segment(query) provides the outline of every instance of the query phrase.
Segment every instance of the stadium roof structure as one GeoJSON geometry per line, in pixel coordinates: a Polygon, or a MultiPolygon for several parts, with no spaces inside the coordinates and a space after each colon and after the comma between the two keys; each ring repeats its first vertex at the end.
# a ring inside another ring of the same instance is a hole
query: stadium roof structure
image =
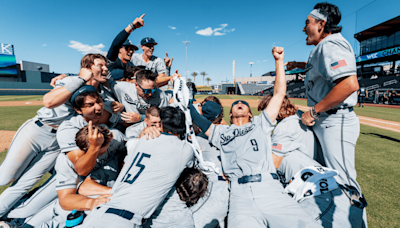
{"type": "Polygon", "coordinates": [[[391,34],[397,31],[399,31],[400,25],[400,16],[398,16],[394,18],[377,25],[360,32],[355,34],[354,37],[355,38],[360,42],[368,39],[374,37],[381,35],[391,34]]]}

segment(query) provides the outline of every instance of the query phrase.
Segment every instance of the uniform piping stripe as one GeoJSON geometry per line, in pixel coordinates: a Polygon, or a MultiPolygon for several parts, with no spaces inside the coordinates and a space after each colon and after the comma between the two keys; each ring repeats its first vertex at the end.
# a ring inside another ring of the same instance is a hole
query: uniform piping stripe
{"type": "Polygon", "coordinates": [[[325,211],[320,214],[322,215],[320,215],[314,220],[318,221],[320,219],[330,210],[334,203],[333,196],[332,192],[331,191],[329,192],[332,197],[332,199],[329,205],[325,211]]]}

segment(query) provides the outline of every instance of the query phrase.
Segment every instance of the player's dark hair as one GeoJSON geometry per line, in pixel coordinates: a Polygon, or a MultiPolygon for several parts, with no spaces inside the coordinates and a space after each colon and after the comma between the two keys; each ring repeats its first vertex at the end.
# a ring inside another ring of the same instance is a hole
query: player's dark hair
{"type": "Polygon", "coordinates": [[[177,108],[168,106],[160,109],[160,114],[161,120],[163,127],[163,132],[167,133],[171,133],[179,136],[180,135],[184,134],[186,131],[185,119],[185,115],[181,109],[177,108]]]}
{"type": "Polygon", "coordinates": [[[195,84],[192,82],[187,82],[186,84],[188,88],[192,88],[192,91],[195,93],[197,93],[197,89],[195,84]]]}
{"type": "Polygon", "coordinates": [[[83,107],[85,97],[87,96],[91,96],[92,98],[99,99],[103,104],[103,100],[102,99],[97,92],[93,91],[86,91],[78,95],[75,99],[72,104],[74,109],[81,111],[82,105],[83,107]]]}
{"type": "Polygon", "coordinates": [[[322,12],[326,14],[327,14],[327,20],[324,28],[324,32],[327,33],[337,33],[341,32],[342,28],[341,26],[337,26],[341,20],[341,14],[339,8],[335,5],[326,2],[322,2],[315,5],[314,9],[318,9],[322,12]]]}
{"type": "Polygon", "coordinates": [[[86,54],[81,60],[81,68],[89,68],[94,64],[94,60],[97,59],[101,59],[105,61],[107,65],[108,61],[107,58],[100,54],[86,54]]]}
{"type": "Polygon", "coordinates": [[[134,77],[135,73],[142,70],[145,70],[146,67],[144,66],[129,66],[125,68],[124,75],[123,75],[125,79],[132,79],[130,78],[134,77]]]}
{"type": "MultiPolygon", "coordinates": [[[[249,108],[249,112],[252,116],[253,115],[250,106],[249,108]]],[[[230,121],[230,124],[233,124],[233,121],[231,116],[230,121]]],[[[230,116],[232,113],[232,111],[233,105],[230,110],[230,116]]],[[[251,121],[251,117],[249,117],[249,121],[251,121]]]]}
{"type": "Polygon", "coordinates": [[[213,120],[212,121],[213,124],[220,124],[224,116],[223,107],[220,101],[217,97],[213,96],[209,96],[207,97],[201,102],[201,106],[202,106],[208,101],[212,101],[218,104],[221,108],[221,114],[213,120]]]}
{"type": "Polygon", "coordinates": [[[143,80],[157,81],[156,80],[157,74],[153,72],[150,70],[141,70],[143,71],[139,71],[136,75],[136,82],[140,84],[141,84],[143,80]]]}
{"type": "MultiPolygon", "coordinates": [[[[277,117],[277,121],[281,121],[283,119],[289,116],[294,115],[297,113],[298,109],[289,99],[286,95],[285,95],[284,99],[283,99],[281,107],[277,117]]],[[[269,103],[272,98],[272,94],[268,94],[260,101],[258,107],[258,111],[262,111],[267,107],[269,103]]]]}
{"type": "Polygon", "coordinates": [[[147,109],[145,113],[146,117],[152,116],[156,117],[160,117],[160,108],[157,106],[153,105],[151,106],[147,109]]]}
{"type": "Polygon", "coordinates": [[[208,179],[206,175],[200,170],[196,168],[185,168],[178,179],[175,185],[176,186],[176,190],[178,194],[180,199],[185,202],[188,207],[189,207],[197,203],[197,201],[205,195],[207,191],[208,183],[208,179]]]}
{"type": "MultiPolygon", "coordinates": [[[[85,152],[86,153],[89,148],[90,144],[89,143],[89,135],[88,137],[89,130],[88,126],[84,126],[84,127],[80,129],[76,135],[75,140],[76,144],[79,148],[81,150],[85,152]]],[[[102,148],[109,145],[113,138],[113,136],[109,129],[105,127],[98,125],[92,125],[93,129],[92,130],[98,129],[98,133],[102,134],[104,138],[104,142],[102,143],[101,148],[102,148]]]]}

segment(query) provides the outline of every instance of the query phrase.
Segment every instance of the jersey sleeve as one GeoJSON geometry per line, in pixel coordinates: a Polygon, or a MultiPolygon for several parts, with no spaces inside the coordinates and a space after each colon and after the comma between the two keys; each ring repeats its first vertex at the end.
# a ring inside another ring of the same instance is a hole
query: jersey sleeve
{"type": "Polygon", "coordinates": [[[56,191],[61,190],[74,188],[75,189],[77,187],[78,175],[74,170],[74,167],[72,163],[65,154],[60,154],[57,159],[56,162],[55,168],[56,172],[56,191]]]}
{"type": "Polygon", "coordinates": [[[118,176],[118,169],[119,171],[118,162],[118,157],[114,157],[114,158],[110,160],[100,168],[92,171],[89,176],[98,183],[105,186],[112,187],[111,185],[114,183],[118,176]]]}
{"type": "Polygon", "coordinates": [[[138,138],[140,135],[142,131],[146,126],[144,122],[142,121],[143,122],[136,123],[132,125],[127,128],[125,133],[127,140],[134,138],[138,138]]]}
{"type": "Polygon", "coordinates": [[[58,144],[59,144],[62,153],[64,153],[79,149],[80,148],[76,145],[75,138],[76,135],[79,130],[71,125],[69,122],[65,121],[60,125],[56,135],[58,144]]]}
{"type": "Polygon", "coordinates": [[[279,126],[279,123],[278,125],[271,136],[272,148],[272,152],[276,155],[282,157],[286,156],[290,152],[296,149],[296,146],[294,142],[293,134],[287,129],[291,127],[289,126],[279,126]]]}
{"type": "Polygon", "coordinates": [[[321,75],[332,82],[340,78],[357,74],[356,67],[354,52],[352,51],[351,47],[348,47],[348,44],[341,40],[339,40],[336,42],[330,41],[323,44],[321,50],[320,56],[320,60],[323,65],[319,67],[321,75]]]}
{"type": "Polygon", "coordinates": [[[215,147],[220,148],[221,136],[220,136],[222,131],[224,130],[224,127],[228,127],[229,126],[216,125],[212,124],[211,127],[211,131],[209,136],[208,139],[211,144],[217,146],[215,147]]]}
{"type": "Polygon", "coordinates": [[[166,67],[164,62],[161,58],[157,58],[156,61],[156,68],[157,74],[161,74],[162,73],[166,74],[167,72],[166,67]]]}
{"type": "Polygon", "coordinates": [[[160,90],[160,103],[159,108],[161,108],[169,106],[169,101],[168,97],[165,93],[165,92],[160,90]]]}
{"type": "Polygon", "coordinates": [[[263,110],[257,118],[257,116],[253,118],[255,122],[255,124],[260,124],[262,127],[264,134],[271,135],[271,133],[274,129],[277,122],[276,119],[273,123],[265,109],[263,110]]]}

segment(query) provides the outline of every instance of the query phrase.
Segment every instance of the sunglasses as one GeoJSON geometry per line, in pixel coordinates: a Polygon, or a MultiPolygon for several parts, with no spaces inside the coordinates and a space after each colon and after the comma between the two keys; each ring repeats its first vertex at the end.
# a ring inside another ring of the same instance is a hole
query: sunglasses
{"type": "Polygon", "coordinates": [[[231,107],[232,107],[240,102],[245,105],[249,107],[250,108],[249,104],[247,104],[249,103],[243,100],[238,100],[234,102],[233,102],[231,107]]]}
{"type": "Polygon", "coordinates": [[[135,49],[135,48],[131,46],[124,46],[125,50],[129,52],[131,49],[134,53],[135,49]]]}
{"type": "Polygon", "coordinates": [[[145,89],[141,87],[139,83],[136,84],[142,89],[145,94],[151,94],[149,93],[153,94],[155,92],[156,88],[150,89],[145,89]]]}

